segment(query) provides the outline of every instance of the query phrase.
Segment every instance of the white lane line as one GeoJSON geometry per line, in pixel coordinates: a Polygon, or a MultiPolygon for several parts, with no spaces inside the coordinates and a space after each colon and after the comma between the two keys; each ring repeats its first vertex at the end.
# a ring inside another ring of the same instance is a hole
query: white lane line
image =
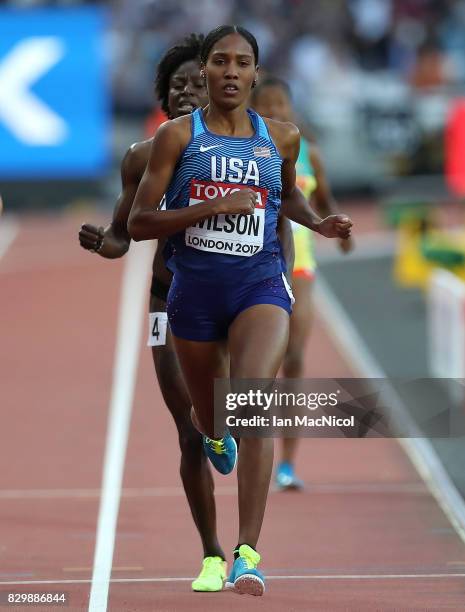
{"type": "MultiPolygon", "coordinates": [[[[417,574],[313,574],[291,575],[266,575],[266,580],[385,580],[408,579],[440,579],[465,578],[465,573],[437,573],[423,574],[419,573],[417,574]]],[[[3,581],[0,581],[0,586],[41,585],[70,584],[88,584],[92,581],[88,579],[58,579],[56,580],[3,581]]],[[[137,578],[114,578],[109,581],[112,583],[155,583],[178,582],[190,582],[196,578],[192,576],[190,577],[159,577],[137,578]]]]}
{"type": "MultiPolygon", "coordinates": [[[[362,484],[340,483],[313,483],[301,492],[303,495],[338,494],[405,494],[422,495],[430,494],[423,483],[410,483],[366,483],[362,484]]],[[[13,490],[0,490],[0,500],[22,500],[77,499],[90,500],[100,498],[101,489],[47,489],[13,490]]],[[[183,487],[156,487],[152,488],[127,488],[121,490],[121,499],[126,499],[184,497],[185,493],[183,487]]],[[[215,496],[226,496],[237,495],[237,486],[232,486],[215,487],[215,496]]],[[[272,488],[271,492],[279,492],[272,488]]]]}
{"type": "Polygon", "coordinates": [[[0,219],[0,259],[4,256],[12,244],[18,234],[19,230],[19,224],[15,221],[11,219],[0,219]]]}
{"type": "MultiPolygon", "coordinates": [[[[101,493],[101,489],[58,489],[4,490],[0,490],[0,500],[26,500],[33,499],[35,500],[60,499],[64,500],[69,499],[95,499],[100,497],[101,493]]],[[[129,499],[161,497],[184,497],[185,495],[183,487],[171,487],[135,488],[123,488],[119,497],[129,499]]],[[[232,495],[237,493],[237,486],[228,486],[215,488],[215,495],[232,495]]]]}
{"type": "Polygon", "coordinates": [[[102,491],[99,510],[89,607],[89,612],[101,612],[107,609],[108,592],[111,573],[117,522],[133,398],[141,341],[141,337],[146,290],[153,252],[152,243],[146,241],[132,244],[126,259],[123,275],[119,316],[108,426],[103,470],[102,491]]]}
{"type": "Polygon", "coordinates": [[[463,542],[465,544],[465,502],[443,466],[431,442],[426,438],[421,438],[417,427],[410,416],[401,399],[390,385],[386,374],[370,351],[349,317],[328,285],[320,275],[316,284],[315,297],[320,315],[326,323],[327,331],[360,375],[367,378],[385,379],[388,390],[389,405],[392,409],[392,413],[401,431],[405,431],[410,437],[396,438],[427,487],[463,542]]]}

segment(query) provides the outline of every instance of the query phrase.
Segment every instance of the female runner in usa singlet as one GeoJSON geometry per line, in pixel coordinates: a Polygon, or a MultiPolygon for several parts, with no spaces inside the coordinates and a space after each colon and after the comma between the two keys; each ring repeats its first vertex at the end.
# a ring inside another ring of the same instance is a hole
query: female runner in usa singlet
{"type": "MultiPolygon", "coordinates": [[[[262,118],[247,108],[248,97],[257,77],[258,47],[253,34],[237,26],[220,26],[206,36],[201,54],[201,69],[207,83],[209,106],[162,125],[155,136],[149,161],[137,193],[127,226],[133,239],[140,240],[169,236],[170,258],[167,264],[174,274],[167,302],[168,318],[182,370],[193,404],[193,421],[204,436],[205,451],[219,472],[229,473],[235,465],[237,452],[234,440],[227,432],[222,439],[214,439],[214,379],[229,377],[239,379],[273,379],[277,374],[287,347],[291,296],[282,274],[282,263],[276,235],[276,226],[281,205],[303,195],[295,187],[295,165],[299,152],[299,131],[294,125],[262,118]],[[166,192],[166,210],[154,210],[166,192]]],[[[262,595],[265,589],[264,578],[257,566],[260,560],[256,547],[263,519],[273,460],[273,438],[242,438],[238,461],[239,523],[238,545],[234,552],[235,560],[227,585],[240,593],[262,595]]],[[[327,237],[348,237],[352,223],[345,215],[322,219],[313,215],[307,225],[327,237]]]]}

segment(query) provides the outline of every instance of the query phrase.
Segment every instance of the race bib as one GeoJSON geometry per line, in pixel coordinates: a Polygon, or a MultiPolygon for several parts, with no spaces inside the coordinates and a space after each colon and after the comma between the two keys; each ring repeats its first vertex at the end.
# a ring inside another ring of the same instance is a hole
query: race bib
{"type": "Polygon", "coordinates": [[[149,315],[149,334],[147,344],[147,346],[161,346],[166,344],[166,339],[167,325],[168,321],[166,312],[150,312],[149,315]]]}
{"type": "Polygon", "coordinates": [[[265,209],[268,190],[250,185],[200,181],[192,178],[190,193],[189,206],[220,197],[224,197],[242,189],[253,189],[257,194],[257,203],[255,207],[254,215],[232,214],[221,214],[199,222],[185,230],[185,242],[187,246],[204,251],[242,256],[252,256],[263,249],[265,217],[265,209]]]}

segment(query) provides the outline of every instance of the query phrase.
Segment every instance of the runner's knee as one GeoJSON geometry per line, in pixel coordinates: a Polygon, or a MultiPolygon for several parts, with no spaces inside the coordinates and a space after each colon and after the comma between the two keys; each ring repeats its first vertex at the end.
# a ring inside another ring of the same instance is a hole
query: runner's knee
{"type": "Polygon", "coordinates": [[[183,459],[191,460],[198,459],[199,457],[204,455],[201,435],[193,426],[184,428],[179,433],[179,445],[183,459]]]}
{"type": "Polygon", "coordinates": [[[288,350],[284,358],[283,363],[283,372],[285,376],[294,377],[300,375],[303,370],[304,362],[303,356],[303,352],[299,350],[288,350]]]}

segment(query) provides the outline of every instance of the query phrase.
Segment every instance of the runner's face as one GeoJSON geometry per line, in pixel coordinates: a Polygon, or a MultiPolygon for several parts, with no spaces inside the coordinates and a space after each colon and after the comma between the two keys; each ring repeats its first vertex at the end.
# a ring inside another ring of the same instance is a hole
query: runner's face
{"type": "Polygon", "coordinates": [[[201,106],[205,106],[208,102],[207,94],[204,82],[200,75],[199,63],[194,60],[190,60],[180,65],[176,71],[171,75],[168,102],[170,117],[174,118],[188,114],[197,107],[201,106]]]}
{"type": "Polygon", "coordinates": [[[209,98],[221,107],[228,109],[233,109],[247,103],[253,82],[256,78],[258,69],[256,66],[252,47],[241,35],[234,33],[224,37],[215,43],[210,52],[205,68],[209,98]]]}
{"type": "Polygon", "coordinates": [[[292,120],[293,115],[292,108],[288,94],[282,87],[271,85],[263,87],[256,95],[253,106],[257,113],[265,117],[284,122],[292,120]]]}

